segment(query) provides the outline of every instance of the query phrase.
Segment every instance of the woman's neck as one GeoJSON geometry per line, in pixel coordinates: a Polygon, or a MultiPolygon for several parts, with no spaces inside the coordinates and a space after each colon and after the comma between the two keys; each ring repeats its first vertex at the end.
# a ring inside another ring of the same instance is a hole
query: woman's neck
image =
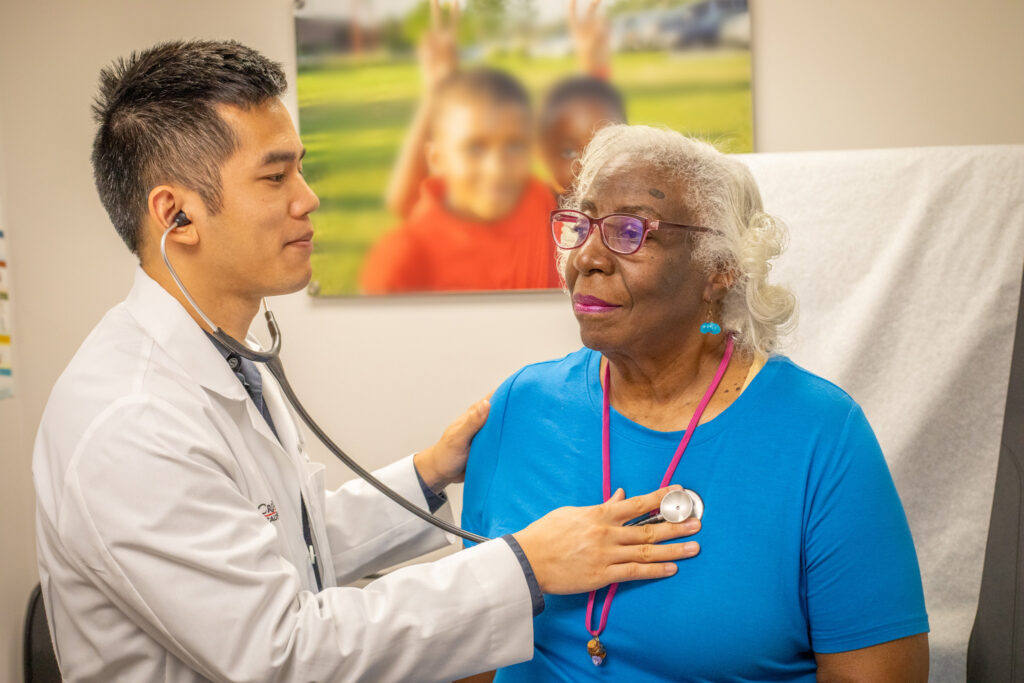
{"type": "MultiPolygon", "coordinates": [[[[727,338],[722,335],[711,338],[702,338],[682,348],[668,349],[654,353],[610,352],[604,354],[606,362],[610,363],[611,386],[610,403],[624,416],[647,427],[662,431],[684,430],[714,377],[725,351],[727,338]]],[[[728,369],[712,401],[705,411],[702,421],[707,421],[724,410],[739,394],[753,358],[737,351],[733,356],[728,369]]]]}

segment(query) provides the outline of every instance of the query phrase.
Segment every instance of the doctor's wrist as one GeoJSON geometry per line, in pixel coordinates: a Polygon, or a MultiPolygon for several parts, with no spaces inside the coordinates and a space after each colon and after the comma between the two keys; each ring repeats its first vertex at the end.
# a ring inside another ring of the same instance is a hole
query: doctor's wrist
{"type": "Polygon", "coordinates": [[[415,454],[413,458],[414,467],[422,483],[435,493],[441,493],[453,480],[441,473],[435,464],[436,457],[432,447],[415,454]]]}

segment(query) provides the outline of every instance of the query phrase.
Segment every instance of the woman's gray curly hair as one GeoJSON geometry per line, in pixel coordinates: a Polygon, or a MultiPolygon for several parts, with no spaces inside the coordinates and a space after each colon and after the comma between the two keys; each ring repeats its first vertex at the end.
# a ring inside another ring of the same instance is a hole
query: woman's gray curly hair
{"type": "MultiPolygon", "coordinates": [[[[739,347],[766,355],[777,349],[780,337],[793,326],[795,315],[795,297],[787,288],[767,282],[773,261],[784,249],[787,232],[782,222],[765,213],[758,187],[747,167],[739,161],[720,152],[712,146],[670,130],[645,126],[611,125],[601,129],[588,145],[582,157],[574,187],[562,202],[563,208],[578,209],[593,185],[609,168],[654,167],[676,195],[678,202],[689,209],[699,223],[720,232],[695,234],[694,261],[709,273],[715,269],[730,269],[735,276],[734,283],[722,302],[722,328],[734,334],[739,347]]],[[[570,252],[558,249],[559,273],[565,274],[570,252]]]]}

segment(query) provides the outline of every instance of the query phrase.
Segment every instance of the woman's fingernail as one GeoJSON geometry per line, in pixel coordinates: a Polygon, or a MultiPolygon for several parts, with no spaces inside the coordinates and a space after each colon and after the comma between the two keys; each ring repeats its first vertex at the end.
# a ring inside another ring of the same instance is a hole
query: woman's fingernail
{"type": "Polygon", "coordinates": [[[699,550],[699,544],[696,542],[684,542],[683,545],[684,550],[689,553],[696,554],[699,550]]]}
{"type": "Polygon", "coordinates": [[[674,575],[677,571],[677,565],[669,563],[664,565],[664,573],[667,575],[674,575]]]}

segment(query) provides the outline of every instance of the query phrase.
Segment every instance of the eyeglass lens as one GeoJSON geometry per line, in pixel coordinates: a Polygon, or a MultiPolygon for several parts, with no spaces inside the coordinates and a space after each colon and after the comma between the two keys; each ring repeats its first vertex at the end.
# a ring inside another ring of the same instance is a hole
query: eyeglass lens
{"type": "MultiPolygon", "coordinates": [[[[614,214],[604,219],[602,225],[602,238],[607,247],[616,253],[629,254],[635,252],[639,247],[644,235],[643,222],[639,219],[631,216],[614,214]]],[[[572,249],[581,246],[590,232],[590,220],[585,215],[572,212],[560,212],[553,217],[552,224],[553,236],[558,246],[564,249],[572,249]]]]}

